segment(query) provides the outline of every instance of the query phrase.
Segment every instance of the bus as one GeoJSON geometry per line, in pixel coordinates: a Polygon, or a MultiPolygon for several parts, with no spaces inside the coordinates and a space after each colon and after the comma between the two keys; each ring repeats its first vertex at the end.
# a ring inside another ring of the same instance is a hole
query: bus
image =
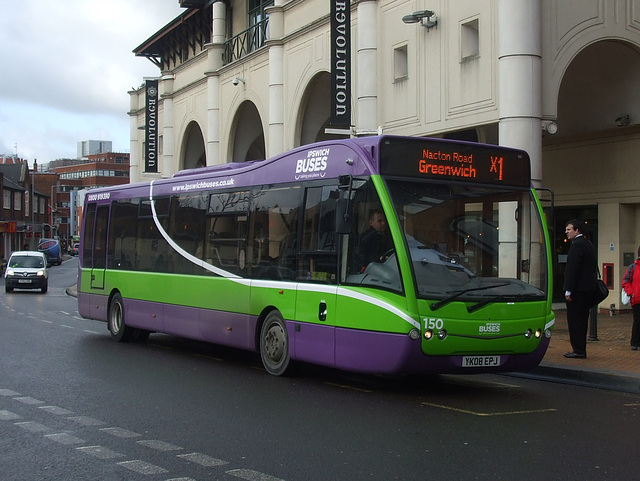
{"type": "Polygon", "coordinates": [[[79,313],[85,318],[104,321],[114,341],[146,341],[151,333],[163,333],[258,352],[267,373],[282,376],[293,362],[306,362],[354,372],[386,374],[475,373],[524,370],[537,366],[546,352],[556,318],[551,308],[552,281],[550,242],[539,198],[531,185],[529,156],[523,151],[498,146],[437,139],[386,135],[321,142],[303,146],[266,160],[224,164],[181,171],[166,179],[93,189],[86,194],[79,255],[78,296],[79,313]]]}

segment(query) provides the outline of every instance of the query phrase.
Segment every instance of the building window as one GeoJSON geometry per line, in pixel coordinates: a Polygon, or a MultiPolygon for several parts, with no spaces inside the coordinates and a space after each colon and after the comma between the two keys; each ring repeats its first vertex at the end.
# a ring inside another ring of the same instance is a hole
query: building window
{"type": "Polygon", "coordinates": [[[461,36],[460,40],[461,50],[461,61],[465,61],[470,60],[479,56],[479,21],[477,18],[461,24],[461,36]]]}
{"type": "Polygon", "coordinates": [[[11,207],[11,192],[9,191],[4,191],[3,194],[3,208],[6,209],[10,209],[11,207]]]}
{"type": "Polygon", "coordinates": [[[400,81],[408,78],[408,60],[407,45],[403,45],[394,49],[394,81],[400,81]]]}
{"type": "Polygon", "coordinates": [[[14,210],[16,211],[20,211],[22,208],[22,203],[21,201],[22,197],[21,192],[17,192],[19,191],[15,192],[14,193],[14,210]]]}

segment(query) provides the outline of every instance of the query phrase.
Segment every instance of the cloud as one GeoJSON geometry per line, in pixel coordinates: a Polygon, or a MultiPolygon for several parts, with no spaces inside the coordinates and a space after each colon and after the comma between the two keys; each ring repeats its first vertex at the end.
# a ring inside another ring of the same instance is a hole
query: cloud
{"type": "Polygon", "coordinates": [[[132,50],[181,13],[178,0],[111,0],[107,2],[95,0],[24,0],[4,3],[0,20],[0,56],[3,60],[0,84],[0,154],[13,154],[18,143],[18,155],[31,161],[36,157],[40,163],[64,157],[75,157],[77,141],[92,139],[113,141],[114,149],[129,150],[129,121],[126,113],[129,107],[128,91],[142,82],[144,76],[159,76],[159,70],[146,59],[133,56],[132,50]]]}

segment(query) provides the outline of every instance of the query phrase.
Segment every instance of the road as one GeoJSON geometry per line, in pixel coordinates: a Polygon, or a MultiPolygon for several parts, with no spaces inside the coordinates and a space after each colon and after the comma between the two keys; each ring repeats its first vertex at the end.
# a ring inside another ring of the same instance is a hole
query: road
{"type": "Polygon", "coordinates": [[[105,324],[78,317],[76,299],[67,295],[64,288],[75,283],[77,258],[52,268],[48,294],[24,291],[7,294],[0,288],[0,362],[0,478],[4,481],[63,480],[232,480],[267,481],[507,479],[552,479],[625,480],[638,479],[637,458],[640,441],[640,396],[636,395],[501,376],[443,376],[415,379],[364,376],[302,365],[293,377],[275,378],[265,373],[257,355],[153,333],[147,344],[121,344],[111,341],[105,324]]]}

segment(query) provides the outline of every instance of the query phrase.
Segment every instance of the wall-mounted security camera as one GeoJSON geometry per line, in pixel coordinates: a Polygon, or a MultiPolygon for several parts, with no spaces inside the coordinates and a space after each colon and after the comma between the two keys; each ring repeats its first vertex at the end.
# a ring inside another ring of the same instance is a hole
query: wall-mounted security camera
{"type": "Polygon", "coordinates": [[[245,80],[241,78],[237,77],[234,77],[232,81],[232,84],[235,86],[239,85],[241,83],[245,84],[245,80]]]}

